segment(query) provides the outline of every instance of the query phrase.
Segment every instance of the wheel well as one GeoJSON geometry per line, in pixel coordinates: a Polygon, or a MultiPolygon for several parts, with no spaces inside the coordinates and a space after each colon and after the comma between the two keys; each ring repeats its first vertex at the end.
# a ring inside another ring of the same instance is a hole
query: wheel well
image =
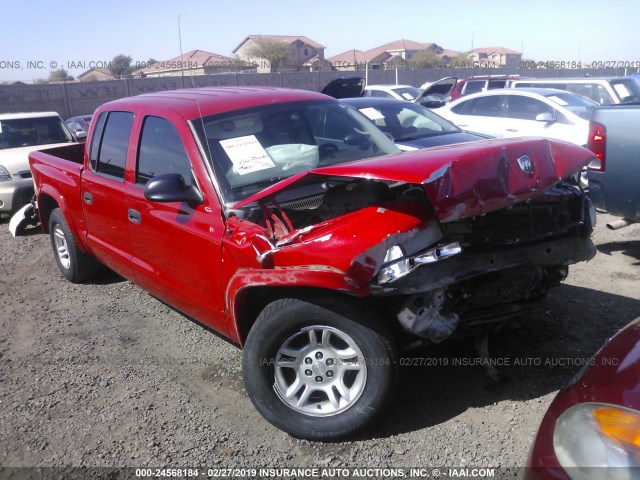
{"type": "Polygon", "coordinates": [[[243,346],[250,330],[258,316],[268,304],[280,298],[294,298],[302,300],[325,298],[331,298],[340,299],[348,301],[362,301],[350,295],[336,291],[310,287],[296,287],[288,286],[284,287],[252,287],[239,292],[238,296],[235,301],[236,315],[236,321],[240,343],[243,346]]]}
{"type": "Polygon", "coordinates": [[[49,233],[49,228],[48,224],[51,213],[54,209],[59,207],[59,204],[50,196],[46,194],[42,194],[38,196],[38,208],[42,226],[42,228],[45,233],[49,233]]]}

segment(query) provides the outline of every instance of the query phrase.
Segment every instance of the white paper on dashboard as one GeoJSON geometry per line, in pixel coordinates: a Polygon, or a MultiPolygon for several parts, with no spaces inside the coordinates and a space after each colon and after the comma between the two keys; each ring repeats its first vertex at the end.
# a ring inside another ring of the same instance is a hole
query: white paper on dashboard
{"type": "Polygon", "coordinates": [[[249,135],[230,139],[220,140],[221,145],[232,162],[235,173],[242,175],[266,169],[275,167],[273,161],[254,135],[249,135]]]}
{"type": "Polygon", "coordinates": [[[384,117],[379,111],[372,107],[368,107],[360,109],[360,112],[366,116],[371,120],[375,120],[384,119],[384,117]]]}

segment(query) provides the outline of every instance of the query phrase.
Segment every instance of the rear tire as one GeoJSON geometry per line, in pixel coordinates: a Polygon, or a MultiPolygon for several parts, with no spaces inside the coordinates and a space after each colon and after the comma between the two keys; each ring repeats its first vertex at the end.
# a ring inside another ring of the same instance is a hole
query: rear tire
{"type": "Polygon", "coordinates": [[[48,225],[51,243],[56,262],[63,276],[68,280],[74,283],[79,283],[95,276],[100,272],[102,265],[92,256],[78,249],[75,237],[68,225],[59,207],[51,212],[48,225]]]}
{"type": "Polygon", "coordinates": [[[344,301],[330,299],[305,301],[289,298],[274,301],[261,312],[248,335],[243,354],[243,374],[246,390],[256,409],[274,426],[294,436],[311,440],[335,440],[351,436],[368,426],[380,412],[393,394],[397,373],[396,353],[389,330],[375,315],[344,301]]]}

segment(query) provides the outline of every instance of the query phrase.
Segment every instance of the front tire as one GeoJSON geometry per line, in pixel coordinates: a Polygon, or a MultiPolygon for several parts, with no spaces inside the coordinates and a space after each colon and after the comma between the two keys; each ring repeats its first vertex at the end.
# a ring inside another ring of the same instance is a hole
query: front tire
{"type": "Polygon", "coordinates": [[[68,225],[59,207],[51,212],[49,220],[49,233],[53,251],[56,262],[63,276],[68,280],[74,283],[79,283],[97,275],[101,268],[101,264],[92,256],[78,249],[75,237],[68,225]]]}
{"type": "Polygon", "coordinates": [[[243,375],[247,392],[256,409],[273,425],[294,436],[314,440],[335,440],[354,435],[370,424],[391,397],[396,379],[396,355],[389,330],[372,314],[367,314],[353,305],[340,300],[305,301],[294,299],[280,299],[269,304],[260,314],[248,335],[243,354],[243,375]]]}

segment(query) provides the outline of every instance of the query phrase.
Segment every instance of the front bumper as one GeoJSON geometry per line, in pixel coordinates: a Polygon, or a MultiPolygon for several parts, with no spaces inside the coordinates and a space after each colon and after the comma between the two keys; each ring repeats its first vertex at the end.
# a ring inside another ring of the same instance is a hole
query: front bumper
{"type": "Polygon", "coordinates": [[[562,266],[589,260],[596,255],[596,247],[587,235],[575,235],[528,245],[497,248],[466,248],[459,254],[435,263],[421,265],[406,275],[392,282],[383,285],[371,284],[371,294],[380,296],[389,295],[408,295],[422,293],[442,288],[492,272],[496,272],[520,266],[562,266]]]}
{"type": "Polygon", "coordinates": [[[8,181],[0,182],[0,212],[7,213],[18,209],[30,201],[34,194],[34,186],[32,178],[21,178],[17,176],[8,181]]]}

